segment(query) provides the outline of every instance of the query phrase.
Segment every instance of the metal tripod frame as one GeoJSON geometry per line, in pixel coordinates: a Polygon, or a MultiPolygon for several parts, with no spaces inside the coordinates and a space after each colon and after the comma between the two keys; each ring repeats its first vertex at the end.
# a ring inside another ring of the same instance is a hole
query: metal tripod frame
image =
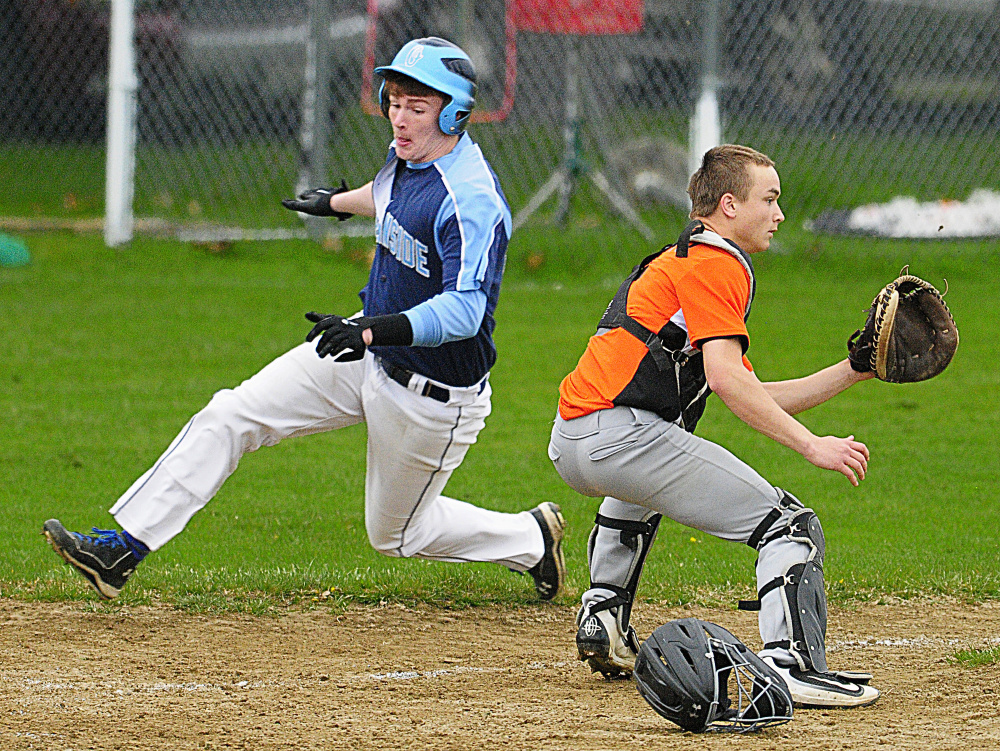
{"type": "Polygon", "coordinates": [[[565,225],[571,196],[580,176],[586,176],[605,196],[615,211],[628,221],[650,242],[654,239],[654,232],[642,219],[630,202],[612,186],[603,172],[590,166],[581,155],[580,138],[582,119],[579,112],[581,96],[579,40],[566,36],[566,98],[565,117],[563,125],[564,147],[561,162],[535,194],[514,218],[513,226],[516,230],[557,191],[559,196],[555,217],[556,222],[565,225]]]}

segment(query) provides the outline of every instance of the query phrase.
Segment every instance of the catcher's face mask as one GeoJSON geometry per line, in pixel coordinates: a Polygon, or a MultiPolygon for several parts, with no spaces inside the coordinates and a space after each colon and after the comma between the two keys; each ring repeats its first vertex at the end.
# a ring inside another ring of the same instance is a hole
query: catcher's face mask
{"type": "Polygon", "coordinates": [[[724,628],[709,622],[689,618],[673,621],[656,629],[641,647],[635,666],[634,676],[639,692],[656,712],[687,730],[695,732],[716,731],[749,732],[784,723],[792,719],[793,707],[792,698],[782,678],[745,645],[724,628]]]}

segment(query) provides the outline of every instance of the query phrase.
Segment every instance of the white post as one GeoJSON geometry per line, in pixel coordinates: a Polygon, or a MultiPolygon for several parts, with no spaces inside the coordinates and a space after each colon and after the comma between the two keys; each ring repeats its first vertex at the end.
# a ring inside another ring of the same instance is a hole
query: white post
{"type": "Polygon", "coordinates": [[[113,247],[132,240],[134,220],[133,208],[137,101],[138,80],[134,44],[134,0],[111,0],[107,126],[106,199],[104,234],[106,246],[113,247]]]}
{"type": "Polygon", "coordinates": [[[706,151],[722,143],[722,133],[717,95],[714,86],[705,86],[696,105],[694,116],[691,121],[689,139],[689,175],[694,173],[701,165],[702,158],[706,151]]]}
{"type": "Polygon", "coordinates": [[[703,155],[708,150],[722,143],[722,131],[717,94],[720,82],[718,76],[719,18],[721,11],[719,0],[705,0],[703,13],[704,25],[702,45],[703,52],[702,67],[702,90],[690,125],[689,138],[689,155],[688,160],[689,174],[693,174],[700,166],[703,155]]]}

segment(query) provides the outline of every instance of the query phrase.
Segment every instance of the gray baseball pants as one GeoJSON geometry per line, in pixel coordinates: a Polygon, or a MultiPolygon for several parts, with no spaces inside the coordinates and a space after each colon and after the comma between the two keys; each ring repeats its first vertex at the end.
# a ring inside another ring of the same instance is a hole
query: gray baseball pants
{"type": "MultiPolygon", "coordinates": [[[[650,509],[678,522],[723,539],[745,544],[760,522],[778,505],[782,493],[725,448],[692,434],[649,411],[628,407],[615,407],[567,421],[557,414],[549,446],[549,456],[563,480],[583,496],[604,497],[599,514],[616,519],[639,521],[648,519],[650,509]]],[[[633,550],[622,543],[620,531],[599,527],[590,562],[591,581],[625,587],[633,564],[633,550]]],[[[812,549],[806,544],[780,538],[762,547],[756,570],[758,589],[785,571],[789,565],[807,560],[812,549]]],[[[791,639],[791,625],[787,623],[780,592],[775,589],[763,597],[758,621],[763,643],[791,639]]],[[[584,606],[610,598],[614,593],[605,589],[590,589],[582,596],[584,606]]],[[[789,521],[796,510],[785,508],[772,528],[779,529],[789,521]]],[[[786,657],[786,650],[768,650],[776,657],[786,657]]]]}

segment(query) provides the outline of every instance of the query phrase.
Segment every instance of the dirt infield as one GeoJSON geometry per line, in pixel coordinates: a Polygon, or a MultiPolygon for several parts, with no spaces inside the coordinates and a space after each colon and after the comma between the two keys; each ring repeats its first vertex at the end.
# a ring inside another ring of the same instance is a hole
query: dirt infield
{"type": "MultiPolygon", "coordinates": [[[[694,736],[653,714],[629,681],[604,682],[575,659],[573,609],[561,605],[513,610],[494,608],[447,611],[396,606],[293,612],[278,618],[196,616],[164,608],[122,609],[114,613],[94,612],[84,604],[56,605],[0,600],[0,749],[17,749],[481,749],[751,749],[1000,749],[1000,667],[959,667],[946,659],[960,648],[994,646],[1000,633],[1000,603],[966,606],[944,602],[901,603],[832,611],[828,638],[830,667],[870,669],[884,695],[874,706],[853,710],[798,710],[791,723],[755,736],[694,736]]],[[[757,647],[755,615],[728,610],[670,609],[643,604],[634,618],[641,635],[669,619],[694,615],[718,622],[757,647]]]]}

